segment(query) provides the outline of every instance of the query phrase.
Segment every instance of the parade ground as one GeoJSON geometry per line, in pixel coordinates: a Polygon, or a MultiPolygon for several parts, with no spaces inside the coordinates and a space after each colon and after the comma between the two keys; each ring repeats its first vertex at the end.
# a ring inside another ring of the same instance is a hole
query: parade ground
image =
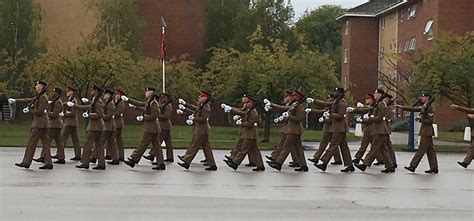
{"type": "MultiPolygon", "coordinates": [[[[124,164],[117,166],[108,166],[106,171],[81,170],[74,168],[75,163],[69,161],[64,165],[55,165],[52,171],[41,171],[37,168],[42,164],[33,163],[28,170],[17,168],[13,164],[21,161],[25,148],[14,148],[2,147],[0,151],[0,220],[178,220],[474,220],[474,168],[464,169],[455,164],[465,156],[455,153],[438,153],[440,174],[430,175],[422,173],[428,166],[425,158],[414,175],[402,168],[409,162],[413,154],[408,152],[397,152],[399,168],[395,174],[380,174],[381,166],[373,166],[364,173],[359,171],[349,174],[340,173],[341,166],[330,166],[326,172],[322,172],[309,163],[310,171],[306,173],[297,172],[285,165],[280,173],[267,166],[265,172],[252,172],[250,168],[240,167],[236,172],[226,166],[222,160],[229,151],[215,150],[214,154],[218,165],[218,170],[214,172],[204,171],[204,167],[198,161],[204,158],[200,151],[189,170],[184,170],[175,163],[167,164],[166,171],[153,171],[150,162],[144,159],[133,169],[124,164]]],[[[72,149],[66,149],[66,157],[72,156],[72,149]]],[[[313,151],[306,151],[306,157],[313,155],[313,151]]],[[[175,154],[183,154],[183,150],[176,150],[175,154]]],[[[132,152],[128,148],[126,156],[132,152]]],[[[268,150],[261,153],[267,156],[268,150]]],[[[37,148],[36,156],[41,151],[37,148]]]]}

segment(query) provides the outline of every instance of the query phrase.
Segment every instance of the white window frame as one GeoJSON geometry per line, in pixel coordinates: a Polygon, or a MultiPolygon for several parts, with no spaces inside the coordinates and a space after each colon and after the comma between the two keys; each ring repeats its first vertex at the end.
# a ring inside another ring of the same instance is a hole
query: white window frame
{"type": "Polygon", "coordinates": [[[345,27],[345,31],[344,31],[346,36],[347,35],[349,34],[349,26],[348,28],[349,24],[349,22],[347,19],[344,26],[345,27]]]}
{"type": "Polygon", "coordinates": [[[433,26],[434,22],[433,19],[430,19],[425,22],[425,26],[424,29],[423,34],[426,35],[426,39],[428,40],[432,40],[433,38],[433,26]]]}
{"type": "Polygon", "coordinates": [[[385,18],[381,18],[380,21],[380,27],[383,31],[385,27],[385,18]]]}
{"type": "Polygon", "coordinates": [[[410,43],[410,40],[408,40],[405,42],[404,49],[405,52],[408,51],[410,43]]]}
{"type": "Polygon", "coordinates": [[[416,47],[416,37],[412,37],[414,38],[410,39],[409,50],[411,51],[415,51],[416,47]]]}
{"type": "Polygon", "coordinates": [[[344,59],[343,59],[345,64],[349,63],[348,62],[348,49],[346,49],[348,48],[344,49],[344,59]]]}
{"type": "Polygon", "coordinates": [[[416,17],[416,11],[417,5],[415,4],[411,6],[408,8],[408,19],[413,18],[411,17],[416,17]]]}

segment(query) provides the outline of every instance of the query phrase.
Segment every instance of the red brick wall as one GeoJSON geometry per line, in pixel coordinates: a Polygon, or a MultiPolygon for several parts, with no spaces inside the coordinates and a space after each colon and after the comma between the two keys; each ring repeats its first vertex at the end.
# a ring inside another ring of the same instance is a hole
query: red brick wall
{"type": "Polygon", "coordinates": [[[189,54],[189,59],[193,61],[197,61],[203,52],[202,38],[204,31],[204,8],[207,0],[138,0],[139,10],[147,22],[147,27],[144,34],[143,45],[143,55],[151,57],[158,58],[160,54],[161,17],[164,17],[168,27],[166,32],[167,57],[177,56],[178,57],[183,54],[189,54]]]}
{"type": "Polygon", "coordinates": [[[459,35],[463,35],[469,31],[474,31],[473,13],[474,13],[474,0],[439,0],[439,12],[438,26],[440,32],[451,32],[459,35]]]}
{"type": "Polygon", "coordinates": [[[344,36],[344,28],[343,31],[342,55],[344,61],[344,49],[348,48],[349,55],[347,64],[342,63],[342,68],[341,81],[344,82],[347,78],[349,89],[355,100],[363,100],[366,94],[376,89],[378,84],[377,78],[378,78],[378,30],[378,19],[371,18],[351,17],[349,20],[349,34],[344,36]]]}

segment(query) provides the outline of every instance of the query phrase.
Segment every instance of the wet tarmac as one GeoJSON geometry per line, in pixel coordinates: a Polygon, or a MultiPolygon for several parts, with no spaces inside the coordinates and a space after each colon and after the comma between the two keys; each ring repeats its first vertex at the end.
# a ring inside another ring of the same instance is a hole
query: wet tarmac
{"type": "MultiPolygon", "coordinates": [[[[440,173],[436,175],[423,174],[429,165],[424,157],[415,174],[403,170],[402,166],[407,165],[413,153],[397,152],[399,168],[395,174],[380,174],[381,166],[373,166],[364,173],[359,171],[349,174],[340,173],[341,166],[330,166],[326,172],[321,172],[309,163],[310,171],[305,173],[297,172],[287,166],[280,172],[267,167],[265,172],[252,172],[251,168],[241,167],[236,171],[226,166],[222,160],[229,151],[216,150],[214,153],[219,169],[213,172],[204,171],[204,167],[199,162],[203,157],[201,151],[188,171],[180,167],[176,163],[168,164],[165,171],[152,171],[149,161],[142,159],[139,165],[132,169],[126,165],[110,166],[104,171],[81,170],[74,168],[75,162],[69,162],[65,165],[56,165],[52,171],[38,171],[39,164],[33,163],[29,170],[17,168],[13,164],[22,160],[24,148],[0,148],[0,220],[260,220],[474,220],[474,167],[463,169],[455,163],[463,158],[463,154],[438,154],[440,173]]],[[[72,149],[67,149],[67,158],[72,157],[72,149]]],[[[311,156],[314,151],[307,151],[305,156],[311,156]]],[[[185,150],[177,150],[175,154],[182,154],[185,150]]],[[[127,157],[132,150],[127,150],[127,157]]]]}

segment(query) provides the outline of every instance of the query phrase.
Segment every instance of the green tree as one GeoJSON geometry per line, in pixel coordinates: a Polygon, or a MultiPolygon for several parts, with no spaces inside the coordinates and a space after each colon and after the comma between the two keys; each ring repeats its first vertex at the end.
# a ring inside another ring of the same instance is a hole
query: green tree
{"type": "MultiPolygon", "coordinates": [[[[302,47],[293,53],[288,53],[288,45],[279,40],[264,36],[258,25],[257,31],[251,35],[250,39],[251,49],[249,52],[240,52],[234,49],[226,49],[218,48],[213,51],[213,55],[204,72],[202,78],[202,85],[209,90],[216,92],[218,100],[235,105],[239,105],[239,100],[242,95],[249,93],[254,95],[260,92],[259,96],[267,98],[275,102],[281,102],[281,96],[285,90],[289,90],[298,89],[307,93],[313,89],[317,89],[313,92],[312,96],[323,96],[333,89],[338,83],[333,66],[334,64],[327,55],[312,51],[302,47]],[[260,42],[271,42],[270,46],[266,46],[260,42]]],[[[268,142],[272,113],[265,113],[265,129],[264,140],[268,142]]]]}
{"type": "Polygon", "coordinates": [[[305,13],[296,23],[295,27],[298,33],[303,35],[304,43],[310,50],[318,50],[324,53],[328,53],[333,61],[335,61],[337,71],[340,72],[341,60],[341,47],[342,39],[341,35],[342,23],[340,20],[336,20],[337,16],[341,15],[345,11],[340,6],[330,5],[324,5],[305,13]]]}
{"type": "Polygon", "coordinates": [[[100,20],[96,27],[95,31],[93,32],[92,37],[96,42],[98,48],[100,49],[112,46],[119,46],[132,53],[136,58],[139,54],[141,49],[141,45],[144,29],[146,26],[145,20],[139,15],[137,1],[135,0],[86,0],[85,3],[90,9],[96,12],[100,20]]]}
{"type": "Polygon", "coordinates": [[[3,85],[0,89],[10,95],[16,95],[25,93],[24,86],[16,84],[16,80],[23,71],[28,60],[34,58],[38,53],[43,52],[46,48],[46,42],[39,39],[39,35],[41,22],[40,9],[38,5],[34,4],[32,0],[0,0],[0,81],[3,85]]]}
{"type": "Polygon", "coordinates": [[[470,32],[464,36],[460,36],[453,34],[445,33],[435,40],[432,48],[422,54],[421,58],[415,61],[414,72],[414,84],[417,88],[413,88],[414,91],[430,89],[435,92],[439,92],[453,102],[453,103],[473,108],[474,100],[474,32],[470,32]]]}

